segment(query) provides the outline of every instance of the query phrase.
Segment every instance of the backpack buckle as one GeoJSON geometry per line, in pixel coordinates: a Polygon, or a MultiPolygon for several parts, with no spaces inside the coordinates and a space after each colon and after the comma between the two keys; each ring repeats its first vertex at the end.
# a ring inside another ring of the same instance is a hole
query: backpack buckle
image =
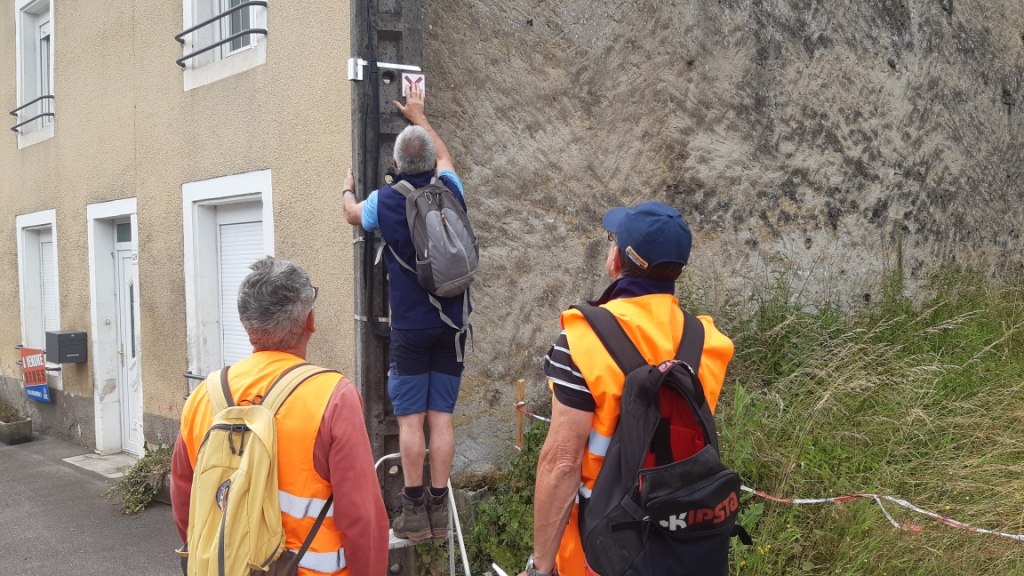
{"type": "Polygon", "coordinates": [[[230,426],[228,434],[229,446],[233,455],[236,454],[239,456],[243,455],[244,449],[245,434],[248,429],[246,425],[240,424],[235,424],[230,426]],[[235,433],[239,433],[241,436],[237,453],[233,442],[233,437],[235,433]]]}

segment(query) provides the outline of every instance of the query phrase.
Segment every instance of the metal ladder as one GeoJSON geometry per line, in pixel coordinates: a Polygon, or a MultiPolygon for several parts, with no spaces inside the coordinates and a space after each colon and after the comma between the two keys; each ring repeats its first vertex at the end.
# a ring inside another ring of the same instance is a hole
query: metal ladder
{"type": "MultiPolygon", "coordinates": [[[[455,537],[458,536],[458,544],[465,576],[471,576],[469,564],[453,491],[449,478],[447,482],[448,490],[449,509],[448,528],[448,546],[450,570],[450,576],[456,576],[455,549],[455,537]]],[[[395,537],[393,529],[389,529],[389,549],[398,549],[417,545],[419,543],[395,537]]],[[[375,464],[375,469],[379,469],[382,463],[386,461],[400,458],[399,452],[382,456],[375,464]]]]}

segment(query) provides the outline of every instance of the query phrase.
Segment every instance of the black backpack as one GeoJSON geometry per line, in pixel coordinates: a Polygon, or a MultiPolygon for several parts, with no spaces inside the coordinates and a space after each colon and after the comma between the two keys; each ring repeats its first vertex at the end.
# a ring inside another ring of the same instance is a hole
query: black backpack
{"type": "Polygon", "coordinates": [[[587,565],[602,576],[639,575],[672,575],[727,576],[730,538],[737,535],[747,545],[753,542],[737,520],[741,483],[738,474],[721,463],[714,420],[697,375],[704,342],[704,324],[684,310],[684,334],[675,358],[654,366],[645,360],[612,313],[601,307],[581,306],[579,310],[626,377],[621,400],[619,421],[589,499],[580,499],[579,528],[587,565]]]}

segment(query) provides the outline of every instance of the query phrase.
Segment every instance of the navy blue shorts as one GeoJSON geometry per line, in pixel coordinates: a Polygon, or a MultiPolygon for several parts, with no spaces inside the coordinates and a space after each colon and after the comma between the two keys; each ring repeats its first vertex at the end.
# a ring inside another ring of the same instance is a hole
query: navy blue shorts
{"type": "MultiPolygon", "coordinates": [[[[394,413],[398,416],[425,412],[429,410],[452,413],[457,399],[464,365],[457,360],[456,345],[456,330],[446,326],[434,328],[411,330],[392,329],[390,344],[390,368],[388,380],[388,393],[394,407],[394,413]]],[[[460,337],[460,347],[464,348],[466,337],[464,332],[460,337]]]]}

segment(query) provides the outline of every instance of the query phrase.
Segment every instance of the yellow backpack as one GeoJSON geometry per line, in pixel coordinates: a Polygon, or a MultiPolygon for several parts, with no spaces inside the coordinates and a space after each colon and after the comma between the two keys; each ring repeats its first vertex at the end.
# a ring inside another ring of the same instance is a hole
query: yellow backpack
{"type": "Polygon", "coordinates": [[[312,376],[332,371],[308,364],[300,364],[282,374],[258,403],[235,405],[228,384],[228,367],[209,375],[205,381],[214,417],[198,451],[191,490],[187,542],[178,552],[186,560],[188,576],[215,576],[284,575],[296,573],[299,561],[308,548],[332,505],[333,496],[328,499],[298,554],[286,550],[279,499],[278,483],[277,440],[275,413],[301,383],[312,376]]]}

